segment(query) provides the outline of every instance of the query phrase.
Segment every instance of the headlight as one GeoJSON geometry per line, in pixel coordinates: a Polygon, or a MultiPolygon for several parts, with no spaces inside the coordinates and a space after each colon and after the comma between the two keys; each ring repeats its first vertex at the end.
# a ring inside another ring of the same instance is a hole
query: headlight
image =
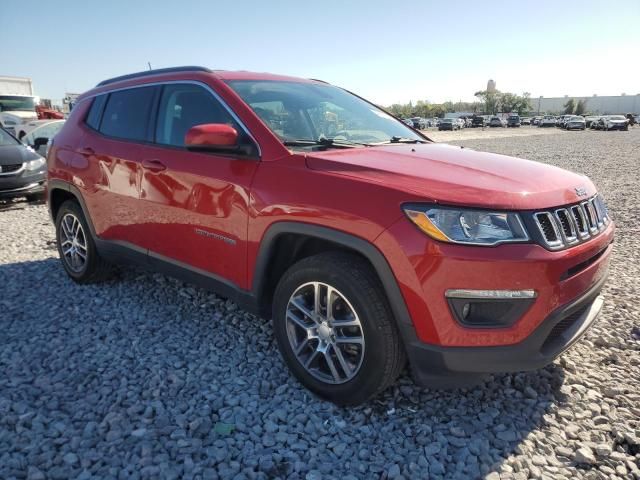
{"type": "Polygon", "coordinates": [[[36,159],[30,161],[26,163],[26,170],[30,171],[34,171],[37,170],[42,167],[45,163],[45,159],[41,157],[41,158],[36,159]]]}
{"type": "Polygon", "coordinates": [[[404,210],[410,220],[424,232],[431,237],[442,242],[487,246],[491,246],[503,243],[528,241],[529,237],[520,218],[517,213],[489,211],[481,210],[470,210],[442,207],[418,206],[405,206],[404,210]]]}

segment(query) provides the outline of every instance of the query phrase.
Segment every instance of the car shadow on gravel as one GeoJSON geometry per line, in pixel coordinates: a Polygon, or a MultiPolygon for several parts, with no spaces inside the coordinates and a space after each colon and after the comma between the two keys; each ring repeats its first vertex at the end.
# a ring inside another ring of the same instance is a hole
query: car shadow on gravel
{"type": "Polygon", "coordinates": [[[78,286],[66,277],[56,258],[0,265],[0,282],[3,286],[0,310],[0,451],[10,452],[0,468],[0,478],[14,475],[27,465],[68,478],[86,470],[96,476],[113,476],[111,468],[150,477],[168,469],[180,476],[213,467],[222,478],[231,477],[246,468],[263,474],[262,478],[284,477],[301,478],[314,469],[330,477],[350,473],[357,478],[385,478],[395,463],[411,478],[475,478],[499,469],[542,422],[546,413],[566,400],[559,389],[564,379],[563,370],[554,364],[537,372],[497,375],[478,387],[447,392],[418,388],[405,372],[395,385],[375,399],[358,407],[340,408],[309,393],[290,376],[275,347],[269,322],[244,312],[231,302],[164,276],[135,269],[120,269],[114,279],[98,285],[78,286]]]}

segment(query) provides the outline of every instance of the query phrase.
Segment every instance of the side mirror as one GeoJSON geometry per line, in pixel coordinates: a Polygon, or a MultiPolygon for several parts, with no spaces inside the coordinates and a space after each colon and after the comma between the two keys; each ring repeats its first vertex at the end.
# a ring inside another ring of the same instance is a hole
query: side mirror
{"type": "Polygon", "coordinates": [[[191,127],[186,133],[184,142],[186,147],[191,150],[202,151],[219,151],[232,152],[238,150],[238,134],[236,129],[226,124],[202,124],[191,127]]]}

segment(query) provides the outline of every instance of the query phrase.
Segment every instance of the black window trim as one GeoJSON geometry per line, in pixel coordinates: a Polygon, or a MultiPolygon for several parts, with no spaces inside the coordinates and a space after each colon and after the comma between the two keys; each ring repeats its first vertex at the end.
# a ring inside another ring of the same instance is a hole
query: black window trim
{"type": "MultiPolygon", "coordinates": [[[[156,96],[151,111],[153,115],[149,122],[155,126],[157,120],[159,105],[161,97],[157,92],[162,92],[164,85],[179,84],[194,84],[202,87],[212,95],[230,115],[237,123],[244,132],[252,144],[256,155],[246,155],[236,152],[196,152],[232,158],[240,157],[246,159],[260,160],[262,156],[262,151],[259,143],[244,123],[238,116],[216,91],[207,84],[201,81],[191,80],[186,79],[184,80],[173,80],[143,83],[136,85],[118,88],[103,92],[98,92],[87,97],[82,101],[96,98],[102,95],[108,95],[102,109],[99,127],[101,126],[105,108],[111,94],[116,92],[153,86],[161,88],[156,88],[156,96]]],[[[182,146],[175,146],[159,144],[155,142],[155,129],[153,130],[152,141],[142,140],[128,139],[106,135],[100,131],[92,128],[86,122],[88,111],[82,124],[92,131],[101,136],[108,139],[151,146],[158,148],[166,148],[174,150],[196,153],[182,146]]]]}

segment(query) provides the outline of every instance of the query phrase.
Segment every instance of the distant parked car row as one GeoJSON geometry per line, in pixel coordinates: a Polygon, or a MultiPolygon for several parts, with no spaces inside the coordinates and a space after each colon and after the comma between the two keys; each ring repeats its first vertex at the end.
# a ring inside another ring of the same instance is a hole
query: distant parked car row
{"type": "Polygon", "coordinates": [[[609,115],[599,116],[589,115],[585,116],[564,114],[559,116],[553,115],[548,115],[529,117],[521,117],[516,114],[511,114],[505,118],[500,116],[480,115],[475,115],[471,117],[449,118],[440,119],[436,118],[430,119],[419,117],[406,118],[401,121],[415,129],[421,130],[431,127],[436,127],[440,130],[460,130],[467,127],[519,127],[523,125],[529,125],[541,127],[557,127],[569,130],[586,130],[587,128],[599,130],[628,130],[628,127],[634,123],[640,124],[640,118],[635,117],[630,114],[626,117],[622,115],[609,115]]]}

